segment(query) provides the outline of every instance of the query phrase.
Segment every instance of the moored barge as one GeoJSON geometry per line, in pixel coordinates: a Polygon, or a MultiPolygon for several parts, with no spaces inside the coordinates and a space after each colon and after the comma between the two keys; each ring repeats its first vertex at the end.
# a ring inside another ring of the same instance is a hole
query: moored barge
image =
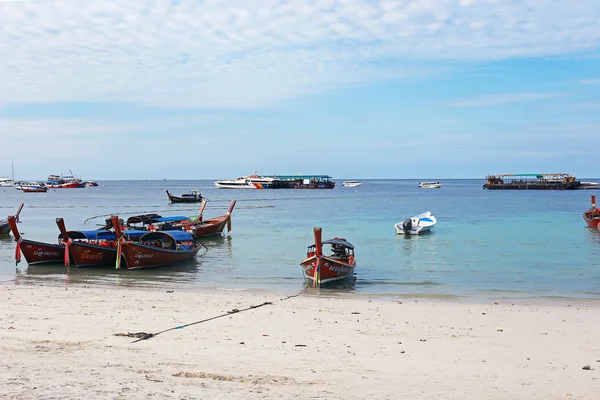
{"type": "Polygon", "coordinates": [[[571,190],[580,188],[581,182],[571,175],[562,173],[556,173],[554,174],[508,174],[490,175],[486,177],[487,183],[483,185],[483,189],[494,190],[571,190]]]}

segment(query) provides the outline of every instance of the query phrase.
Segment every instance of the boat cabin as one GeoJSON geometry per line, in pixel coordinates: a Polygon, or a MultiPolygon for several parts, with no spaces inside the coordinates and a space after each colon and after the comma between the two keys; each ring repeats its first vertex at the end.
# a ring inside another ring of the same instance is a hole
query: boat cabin
{"type": "MultiPolygon", "coordinates": [[[[323,254],[325,257],[334,258],[342,261],[349,264],[352,264],[354,260],[354,246],[343,238],[333,238],[333,239],[322,241],[323,249],[323,254]],[[325,245],[328,245],[329,255],[325,250],[325,245]]],[[[317,245],[313,244],[308,247],[307,254],[307,258],[315,255],[316,246],[317,245]]]]}

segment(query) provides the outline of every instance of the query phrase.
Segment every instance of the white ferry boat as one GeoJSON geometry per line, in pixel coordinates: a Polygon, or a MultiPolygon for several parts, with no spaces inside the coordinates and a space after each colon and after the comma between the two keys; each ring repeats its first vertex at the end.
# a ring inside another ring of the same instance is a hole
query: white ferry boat
{"type": "Polygon", "coordinates": [[[439,188],[441,187],[441,183],[439,182],[420,182],[418,186],[421,188],[439,188]]]}
{"type": "Polygon", "coordinates": [[[353,180],[349,181],[344,181],[343,184],[344,187],[357,187],[361,185],[361,182],[353,180]]]}
{"type": "Polygon", "coordinates": [[[280,187],[280,180],[276,178],[266,177],[260,176],[256,174],[251,174],[253,175],[239,177],[235,180],[218,180],[214,181],[214,185],[218,188],[229,189],[261,189],[276,188],[280,187]]]}
{"type": "Polygon", "coordinates": [[[0,177],[0,187],[13,187],[14,185],[14,184],[13,180],[7,177],[0,177]]]}

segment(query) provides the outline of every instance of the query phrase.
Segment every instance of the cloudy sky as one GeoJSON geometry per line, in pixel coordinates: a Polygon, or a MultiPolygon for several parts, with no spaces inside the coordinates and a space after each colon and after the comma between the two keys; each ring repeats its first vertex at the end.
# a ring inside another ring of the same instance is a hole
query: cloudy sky
{"type": "Polygon", "coordinates": [[[68,173],[69,169],[86,179],[196,179],[233,178],[256,171],[266,174],[326,173],[337,178],[481,178],[490,173],[571,172],[580,177],[600,177],[600,8],[597,0],[206,0],[160,0],[98,1],[76,0],[0,1],[0,141],[3,151],[0,175],[10,175],[13,161],[17,179],[43,179],[50,173],[68,173]]]}

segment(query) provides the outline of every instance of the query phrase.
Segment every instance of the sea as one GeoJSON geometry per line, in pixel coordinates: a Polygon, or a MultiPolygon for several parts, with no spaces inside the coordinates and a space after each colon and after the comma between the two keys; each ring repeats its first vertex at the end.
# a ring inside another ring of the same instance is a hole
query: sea
{"type": "Polygon", "coordinates": [[[549,298],[600,299],[600,231],[586,227],[581,214],[590,207],[590,195],[600,191],[592,190],[560,191],[483,190],[484,180],[442,180],[440,189],[420,189],[417,180],[393,180],[365,179],[360,187],[346,188],[339,179],[334,190],[260,189],[218,189],[208,180],[100,181],[98,187],[50,190],[46,193],[24,193],[13,188],[0,188],[0,215],[6,216],[14,213],[21,202],[25,203],[19,227],[25,239],[56,243],[58,233],[55,218],[63,217],[68,230],[98,229],[111,214],[123,217],[146,213],[157,213],[163,216],[197,216],[199,204],[169,204],[166,191],[178,195],[197,189],[208,201],[203,218],[211,218],[225,214],[231,199],[238,200],[232,215],[232,230],[222,236],[201,239],[205,246],[195,260],[167,267],[143,270],[117,270],[112,267],[88,269],[58,265],[29,267],[25,260],[16,266],[14,258],[15,244],[11,235],[0,236],[0,284],[75,284],[162,288],[300,291],[306,287],[299,262],[306,256],[306,248],[314,242],[313,227],[322,227],[324,239],[342,236],[355,246],[357,265],[353,279],[338,287],[320,289],[321,293],[341,293],[352,296],[385,296],[432,299],[510,299],[549,298]],[[416,236],[396,235],[394,224],[424,211],[431,211],[439,221],[432,233],[416,236]]]}

